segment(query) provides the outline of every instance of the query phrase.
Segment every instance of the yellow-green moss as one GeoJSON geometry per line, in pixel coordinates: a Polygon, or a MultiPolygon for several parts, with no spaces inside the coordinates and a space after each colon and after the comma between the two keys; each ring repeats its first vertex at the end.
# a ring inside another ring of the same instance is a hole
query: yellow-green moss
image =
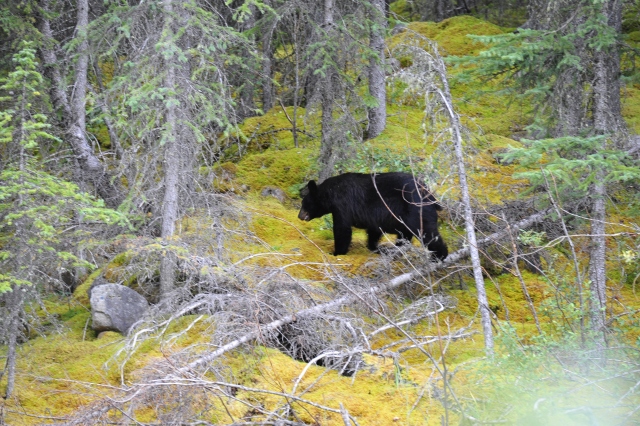
{"type": "Polygon", "coordinates": [[[246,155],[237,165],[237,179],[248,186],[250,190],[259,192],[266,186],[274,186],[283,190],[291,197],[298,197],[297,190],[300,184],[305,183],[311,172],[311,160],[314,156],[314,150],[307,148],[295,148],[286,150],[277,150],[271,149],[263,153],[246,155]]]}
{"type": "Polygon", "coordinates": [[[102,268],[96,270],[88,276],[82,284],[81,284],[74,290],[73,297],[75,300],[84,306],[89,307],[89,300],[88,291],[91,286],[95,280],[102,272],[102,268]]]}
{"type": "Polygon", "coordinates": [[[406,21],[410,21],[412,17],[410,8],[407,4],[407,0],[398,0],[390,3],[390,10],[393,14],[393,16],[397,16],[401,18],[406,21]]]}
{"type": "Polygon", "coordinates": [[[235,179],[237,172],[237,164],[230,162],[225,162],[223,163],[217,164],[212,168],[204,168],[200,170],[200,174],[206,175],[211,170],[213,177],[213,187],[219,192],[229,192],[227,191],[235,192],[239,189],[235,179]]]}
{"type": "MultiPolygon", "coordinates": [[[[323,367],[311,366],[300,383],[298,390],[309,389],[302,398],[339,410],[341,402],[348,412],[357,419],[359,424],[374,425],[388,425],[393,424],[416,425],[439,424],[443,409],[440,404],[431,404],[431,399],[427,397],[421,399],[415,410],[410,409],[419,399],[419,392],[426,382],[414,382],[411,370],[401,369],[389,359],[365,356],[365,361],[370,366],[358,373],[355,379],[341,376],[335,371],[326,371],[323,367]]],[[[306,365],[290,358],[273,349],[262,348],[258,350],[263,355],[254,367],[258,373],[251,374],[249,383],[250,387],[274,390],[281,392],[291,391],[294,383],[306,365]]],[[[292,407],[302,421],[330,426],[344,424],[340,414],[323,411],[304,403],[293,402],[292,407]]],[[[254,393],[250,395],[270,410],[285,402],[281,397],[254,393]]],[[[243,390],[238,396],[249,396],[243,390]]]]}
{"type": "Polygon", "coordinates": [[[133,253],[128,251],[120,254],[116,256],[113,260],[106,265],[103,272],[105,279],[109,282],[115,282],[122,281],[125,277],[123,270],[126,266],[133,256],[133,253]]]}
{"type": "Polygon", "coordinates": [[[635,85],[624,88],[621,92],[622,102],[622,114],[627,124],[634,133],[640,133],[640,85],[635,85]]]}
{"type": "MultiPolygon", "coordinates": [[[[484,46],[484,45],[469,38],[468,35],[492,35],[504,33],[506,31],[495,25],[471,16],[465,15],[447,19],[438,23],[430,22],[412,22],[408,24],[408,29],[436,42],[441,49],[443,54],[460,56],[477,54],[484,46]]],[[[387,42],[391,49],[404,42],[409,35],[408,30],[391,37],[387,42]]]]}
{"type": "MultiPolygon", "coordinates": [[[[248,145],[249,152],[259,152],[269,148],[278,149],[289,149],[294,147],[294,142],[292,130],[293,128],[292,124],[289,120],[294,118],[293,107],[287,107],[283,110],[279,105],[266,112],[265,115],[248,118],[240,125],[240,129],[248,145]]],[[[305,133],[305,116],[306,112],[304,108],[298,107],[296,113],[296,126],[298,131],[297,136],[300,143],[306,144],[309,138],[305,133]]]]}
{"type": "MultiPolygon", "coordinates": [[[[241,125],[243,157],[236,162],[227,162],[201,172],[215,174],[214,188],[243,195],[233,197],[238,208],[248,213],[250,230],[261,242],[248,240],[242,232],[225,243],[231,261],[285,270],[293,277],[323,285],[334,268],[349,276],[369,276],[379,257],[366,249],[366,232],[356,229],[348,256],[330,256],[334,243],[330,224],[321,218],[306,223],[297,219],[299,186],[314,176],[319,140],[300,134],[300,147],[295,149],[287,115],[278,106],[263,116],[250,118],[241,125]],[[259,194],[266,185],[282,188],[290,198],[285,203],[259,194]]],[[[113,356],[122,346],[122,335],[104,332],[98,340],[89,325],[87,289],[102,272],[112,280],[120,280],[133,254],[128,246],[105,267],[91,274],[75,292],[71,305],[53,298],[44,302],[48,311],[54,313],[69,329],[63,333],[34,338],[20,348],[16,397],[5,405],[13,411],[4,420],[12,424],[38,423],[40,419],[16,414],[20,409],[36,415],[63,416],[108,394],[108,388],[94,387],[87,390],[79,381],[116,386],[121,375],[113,356]]],[[[445,350],[453,387],[461,398],[491,421],[505,415],[508,422],[525,424],[535,401],[576,387],[559,371],[545,378],[539,365],[530,368],[540,379],[527,395],[520,392],[518,371],[477,363],[484,355],[484,343],[477,317],[475,286],[472,277],[462,272],[440,281],[448,294],[458,299],[457,307],[408,327],[418,336],[438,336],[466,327],[471,335],[457,342],[428,344],[423,348],[436,360],[445,350]],[[506,414],[506,404],[513,404],[512,414],[506,414]]],[[[443,411],[441,402],[429,393],[443,384],[434,380],[432,361],[418,348],[402,352],[395,365],[391,360],[364,355],[368,366],[351,379],[316,366],[310,368],[299,389],[319,380],[303,397],[337,409],[339,401],[362,425],[415,424],[440,424],[443,411]],[[425,394],[415,410],[410,410],[422,390],[425,394]]],[[[468,154],[469,174],[472,196],[484,204],[497,204],[517,196],[528,184],[512,179],[514,167],[499,163],[497,155],[509,146],[519,146],[510,136],[521,134],[530,117],[530,105],[513,103],[508,109],[506,96],[494,93],[478,95],[479,91],[500,88],[496,83],[490,86],[478,83],[452,85],[457,109],[473,136],[468,154]]],[[[385,149],[419,167],[422,162],[445,148],[426,141],[422,127],[424,114],[420,99],[399,102],[397,87],[390,90],[387,127],[381,135],[367,143],[370,148],[385,149]]],[[[249,387],[288,392],[305,365],[274,350],[258,347],[227,354],[222,361],[232,372],[236,380],[249,387]]],[[[142,369],[189,345],[206,343],[216,327],[210,317],[188,316],[174,321],[160,340],[150,339],[140,345],[123,370],[126,382],[142,378],[142,369]]],[[[517,276],[496,270],[485,280],[490,305],[497,315],[497,359],[511,359],[501,342],[506,317],[521,336],[532,341],[537,332],[517,276]]],[[[410,23],[409,28],[439,42],[446,54],[476,54],[481,47],[466,34],[499,34],[503,29],[471,17],[457,17],[438,23],[410,23]]],[[[207,242],[211,222],[207,216],[195,211],[179,220],[178,227],[185,241],[195,237],[207,242]]],[[[551,328],[538,306],[554,294],[541,276],[522,271],[529,294],[538,308],[543,330],[551,328]]],[[[622,303],[613,307],[615,314],[639,301],[621,274],[611,273],[609,295],[622,303]]],[[[631,128],[640,131],[640,88],[631,86],[623,91],[623,113],[631,128]]],[[[292,406],[303,421],[327,425],[343,425],[342,417],[293,401],[292,406]]],[[[374,350],[405,337],[394,329],[370,339],[374,350]]],[[[441,232],[453,252],[462,232],[447,221],[441,225],[441,232]]],[[[623,225],[627,212],[622,208],[612,216],[606,232],[628,232],[623,225]]],[[[288,402],[276,396],[252,394],[267,409],[273,409],[288,402]]],[[[564,279],[569,280],[574,276],[567,259],[559,255],[554,261],[564,279]]],[[[237,420],[249,413],[247,407],[233,400],[225,407],[237,420]]],[[[153,408],[141,407],[136,413],[145,423],[157,422],[153,408]]],[[[232,423],[222,408],[219,413],[206,412],[208,422],[232,423]]],[[[439,194],[457,200],[456,184],[453,178],[439,194]]],[[[572,424],[565,414],[545,418],[551,423],[572,424]]],[[[593,400],[586,389],[571,396],[581,407],[580,399],[593,400]]],[[[625,331],[630,343],[640,335],[636,327],[625,331]]],[[[389,40],[392,47],[407,37],[401,33],[389,40]]],[[[616,251],[620,239],[608,241],[607,249],[616,251]]],[[[395,2],[392,7],[407,11],[405,2],[395,2]]],[[[304,111],[300,108],[298,118],[302,126],[304,111]]],[[[620,266],[611,262],[607,266],[612,270],[620,266]]],[[[245,391],[239,391],[238,398],[248,396],[245,391]]],[[[453,412],[450,422],[460,421],[453,412]]],[[[230,218],[229,229],[238,226],[230,218]]],[[[374,323],[373,315],[363,321],[374,323]]],[[[402,297],[389,302],[397,305],[402,297]]],[[[246,276],[248,286],[254,277],[246,276]]],[[[205,401],[215,408],[216,401],[205,401]]]]}

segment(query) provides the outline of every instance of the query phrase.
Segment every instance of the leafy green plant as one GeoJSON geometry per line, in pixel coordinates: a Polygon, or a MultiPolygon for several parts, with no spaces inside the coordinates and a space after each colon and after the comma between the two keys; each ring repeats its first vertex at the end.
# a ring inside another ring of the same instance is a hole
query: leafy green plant
{"type": "Polygon", "coordinates": [[[532,230],[520,230],[518,237],[518,241],[523,244],[528,245],[539,247],[543,245],[543,242],[546,237],[545,232],[539,232],[532,230]]]}

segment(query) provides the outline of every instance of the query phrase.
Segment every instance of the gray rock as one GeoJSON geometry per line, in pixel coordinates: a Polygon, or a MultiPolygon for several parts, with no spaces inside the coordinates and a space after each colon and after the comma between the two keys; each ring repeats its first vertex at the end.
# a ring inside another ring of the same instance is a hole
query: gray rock
{"type": "Polygon", "coordinates": [[[135,291],[125,286],[117,284],[104,284],[94,287],[91,292],[90,299],[92,311],[92,327],[96,332],[109,331],[116,331],[124,335],[126,335],[133,324],[140,320],[143,316],[148,307],[148,302],[139,294],[135,291]]]}
{"type": "Polygon", "coordinates": [[[109,284],[109,282],[101,275],[97,277],[96,277],[91,285],[87,291],[88,297],[91,298],[92,291],[95,287],[107,284],[109,284]]]}
{"type": "Polygon", "coordinates": [[[276,198],[280,203],[284,203],[285,202],[287,197],[285,193],[282,189],[275,187],[269,186],[265,186],[261,192],[261,196],[268,197],[270,196],[276,198]]]}
{"type": "Polygon", "coordinates": [[[399,22],[392,28],[391,33],[393,35],[395,35],[406,31],[407,30],[407,26],[405,23],[399,22]]]}

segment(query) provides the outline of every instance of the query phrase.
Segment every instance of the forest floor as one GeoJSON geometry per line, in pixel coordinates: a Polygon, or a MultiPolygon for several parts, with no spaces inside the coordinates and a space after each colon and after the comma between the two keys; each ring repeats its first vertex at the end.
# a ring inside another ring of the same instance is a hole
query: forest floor
{"type": "MultiPolygon", "coordinates": [[[[541,261],[546,274],[522,271],[523,282],[501,261],[500,249],[488,250],[484,260],[489,303],[494,313],[497,352],[493,360],[485,357],[473,280],[463,266],[443,269],[388,293],[381,311],[394,312],[392,305],[409,306],[435,291],[455,301],[450,308],[406,327],[414,337],[447,336],[459,333],[458,338],[409,347],[404,334],[394,328],[370,336],[371,352],[363,354],[363,368],[350,378],[336,371],[294,360],[276,349],[254,344],[227,354],[220,360],[237,385],[274,392],[258,394],[240,388],[232,400],[203,403],[200,419],[215,424],[229,424],[250,418],[251,409],[241,402],[244,393],[257,406],[273,411],[286,400],[279,393],[291,392],[299,377],[298,397],[337,410],[333,413],[308,403],[292,402],[296,421],[322,425],[344,425],[339,404],[362,425],[415,425],[451,423],[472,424],[481,422],[531,425],[638,424],[640,399],[632,390],[639,376],[617,375],[617,366],[584,367],[588,352],[569,346],[567,335],[578,333],[560,317],[576,313],[557,310],[558,287],[571,285],[574,274],[567,252],[560,244],[546,247],[541,261]],[[545,333],[539,333],[522,290],[525,283],[545,333]],[[393,358],[379,355],[389,349],[395,350],[393,358]]],[[[319,145],[315,124],[306,122],[303,108],[296,111],[305,131],[295,147],[292,134],[289,130],[293,109],[276,107],[262,116],[245,120],[240,130],[250,138],[229,147],[229,159],[213,168],[216,185],[230,205],[241,212],[247,232],[240,232],[225,243],[232,261],[255,268],[279,269],[295,279],[315,284],[331,295],[337,285],[336,274],[346,280],[383,281],[410,270],[421,254],[419,245],[397,257],[369,253],[364,231],[355,231],[351,251],[345,256],[332,257],[333,239],[330,220],[298,221],[299,189],[318,172],[314,168],[319,145]]],[[[109,332],[97,336],[90,328],[90,306],[85,292],[98,273],[116,280],[124,276],[122,256],[116,256],[76,290],[74,296],[46,299],[39,311],[55,317],[46,333],[20,345],[15,396],[0,403],[0,419],[11,425],[62,423],[70,416],[142,379],[152,366],[186,350],[202,350],[216,324],[191,314],[175,320],[159,338],[145,340],[131,353],[122,350],[128,342],[121,335],[109,332]]],[[[528,184],[514,177],[516,165],[502,163],[498,155],[519,142],[530,119],[530,108],[492,92],[478,93],[482,86],[453,84],[453,94],[464,123],[472,135],[469,148],[470,184],[476,206],[489,212],[520,199],[528,184]]],[[[391,89],[387,129],[380,137],[354,147],[355,157],[346,167],[351,171],[420,170],[443,147],[425,139],[423,131],[424,112],[420,101],[407,102],[391,89]]],[[[438,23],[410,23],[407,28],[437,41],[446,55],[475,54],[482,47],[465,35],[498,34],[508,30],[471,17],[459,17],[438,23]]],[[[616,322],[616,347],[634,347],[640,334],[636,315],[625,315],[640,308],[640,301],[632,276],[625,275],[622,257],[610,256],[608,283],[613,313],[629,320],[616,322]]],[[[444,205],[440,230],[451,252],[462,248],[463,235],[454,209],[457,198],[454,176],[442,172],[434,190],[444,205]]],[[[184,242],[206,240],[212,228],[206,217],[196,210],[182,219],[179,228],[184,242]]],[[[630,86],[623,89],[624,115],[632,131],[640,132],[640,87],[630,86]]],[[[638,223],[638,213],[618,202],[607,231],[614,235],[628,223],[638,223]]],[[[158,423],[152,401],[125,414],[123,422],[158,423]]],[[[372,310],[361,309],[352,314],[371,331],[387,323],[372,310]]],[[[576,237],[582,262],[586,261],[587,238],[576,237]]],[[[118,247],[137,250],[136,236],[129,236],[118,247]]],[[[610,250],[620,250],[626,240],[612,237],[608,242],[610,250]]],[[[389,39],[389,46],[402,42],[403,32],[389,39]]],[[[575,233],[587,233],[586,222],[577,223],[575,233]]]]}

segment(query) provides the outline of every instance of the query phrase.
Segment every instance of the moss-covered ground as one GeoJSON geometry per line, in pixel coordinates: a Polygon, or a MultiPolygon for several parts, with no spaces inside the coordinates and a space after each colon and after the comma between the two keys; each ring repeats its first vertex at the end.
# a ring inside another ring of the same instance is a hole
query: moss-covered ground
{"type": "MultiPolygon", "coordinates": [[[[639,399],[618,400],[633,384],[625,378],[609,379],[607,366],[596,372],[581,371],[577,362],[551,363],[549,353],[540,348],[538,356],[524,356],[526,343],[538,343],[542,349],[554,346],[547,340],[570,331],[558,325],[553,303],[558,297],[557,284],[546,276],[524,271],[522,276],[538,314],[545,337],[540,337],[517,276],[504,270],[487,278],[489,303],[496,316],[497,354],[493,362],[485,359],[473,282],[467,274],[452,270],[441,280],[443,291],[457,300],[457,307],[410,327],[415,336],[437,336],[464,328],[467,337],[448,343],[436,342],[403,352],[395,359],[365,354],[366,367],[353,377],[340,376],[336,371],[310,366],[297,388],[309,390],[302,394],[303,399],[338,410],[340,404],[363,425],[412,425],[441,424],[447,414],[451,423],[463,422],[455,405],[461,406],[473,418],[508,424],[547,425],[609,424],[611,418],[619,419],[618,424],[631,424],[625,416],[639,399]],[[443,355],[457,403],[446,390],[449,413],[445,413],[442,375],[435,368],[443,369],[443,355]]],[[[319,144],[313,128],[300,135],[298,147],[294,143],[287,115],[278,107],[262,116],[249,119],[240,127],[248,142],[230,153],[230,161],[216,166],[216,188],[231,195],[250,218],[250,230],[263,244],[248,244],[241,235],[227,244],[234,260],[260,266],[281,267],[300,280],[323,281],[328,264],[348,275],[368,274],[380,257],[367,251],[365,232],[356,230],[349,255],[332,257],[333,237],[329,221],[319,219],[303,223],[297,219],[299,203],[298,190],[308,179],[315,178],[314,166],[319,144]],[[261,195],[265,187],[279,188],[285,195],[284,199],[261,195]]],[[[131,254],[125,250],[104,268],[90,276],[71,299],[62,297],[45,301],[64,328],[30,340],[19,346],[17,389],[9,400],[0,402],[0,424],[52,424],[101,398],[116,393],[116,387],[136,381],[144,367],[205,339],[214,325],[205,318],[193,323],[194,317],[179,319],[169,330],[162,345],[153,339],[146,341],[124,365],[122,356],[115,357],[125,342],[122,336],[111,332],[97,336],[88,326],[90,315],[86,291],[100,272],[115,278],[131,254]],[[172,330],[179,330],[189,323],[193,325],[178,339],[170,339],[172,330]]],[[[473,133],[470,178],[472,194],[480,205],[494,205],[517,198],[527,184],[512,177],[516,166],[500,164],[494,155],[520,143],[514,139],[530,118],[530,106],[511,104],[498,93],[477,94],[481,86],[457,85],[452,90],[464,123],[473,133]]],[[[424,114],[419,103],[391,102],[386,132],[367,144],[365,152],[385,159],[381,164],[389,170],[397,160],[419,162],[433,156],[436,146],[426,142],[421,128],[424,114]]],[[[259,346],[229,354],[224,362],[243,387],[288,393],[307,364],[293,360],[274,349],[259,346]]],[[[482,47],[466,34],[496,34],[506,30],[472,17],[457,17],[438,23],[413,22],[407,27],[438,42],[445,54],[474,54],[482,47]]],[[[618,303],[612,313],[632,312],[640,303],[632,284],[634,277],[620,273],[622,260],[610,263],[610,293],[618,303]]],[[[247,406],[231,401],[222,407],[217,401],[208,401],[211,411],[203,410],[203,421],[228,425],[249,413],[247,406]]],[[[309,424],[344,425],[342,416],[299,401],[291,403],[300,420],[309,424]]],[[[632,85],[623,89],[624,115],[633,131],[640,131],[640,91],[632,85]]],[[[552,247],[547,265],[569,287],[576,277],[566,252],[552,247]]],[[[461,230],[451,225],[445,212],[441,230],[452,251],[459,248],[461,230]]],[[[624,231],[624,224],[638,219],[619,205],[608,229],[612,233],[624,231]]],[[[183,233],[206,234],[206,219],[194,214],[182,222],[183,233]]],[[[285,401],[279,395],[251,393],[254,404],[273,410],[285,401]]],[[[640,333],[632,317],[618,323],[627,344],[635,344],[640,333]]],[[[370,343],[375,350],[404,337],[393,330],[378,334],[370,343]]],[[[437,189],[444,199],[457,199],[454,179],[437,189]]],[[[153,410],[137,409],[137,420],[154,423],[153,410]]],[[[627,243],[622,236],[608,241],[612,252],[627,243]]],[[[403,32],[388,40],[391,47],[402,41],[403,32]]],[[[300,124],[304,123],[304,110],[298,109],[300,124]]],[[[239,390],[236,396],[239,401],[247,391],[239,390]]],[[[396,299],[411,299],[402,292],[396,299]]],[[[353,170],[363,165],[354,161],[353,170]]],[[[415,289],[406,294],[421,294],[415,289]]]]}

